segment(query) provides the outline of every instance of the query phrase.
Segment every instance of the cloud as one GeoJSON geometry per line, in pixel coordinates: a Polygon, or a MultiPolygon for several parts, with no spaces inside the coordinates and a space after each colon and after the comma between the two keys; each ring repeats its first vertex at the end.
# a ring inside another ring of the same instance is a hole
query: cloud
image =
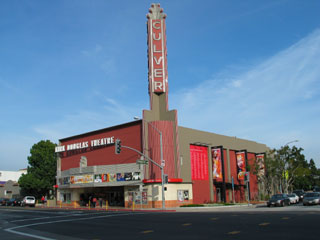
{"type": "MultiPolygon", "coordinates": [[[[83,109],[73,113],[62,116],[59,120],[39,125],[33,127],[33,130],[39,135],[41,139],[49,139],[57,143],[59,139],[92,131],[99,129],[110,127],[116,125],[127,122],[133,121],[133,116],[135,116],[142,111],[140,106],[134,107],[120,104],[116,100],[109,98],[103,98],[103,104],[99,107],[94,110],[83,109]]],[[[98,92],[93,93],[100,98],[100,93],[98,92]]]]}
{"type": "Polygon", "coordinates": [[[103,49],[101,45],[100,44],[96,44],[95,47],[92,48],[88,50],[82,50],[81,53],[86,56],[89,57],[94,57],[100,53],[101,53],[103,49]]]}
{"type": "Polygon", "coordinates": [[[185,89],[172,95],[170,100],[174,107],[178,110],[179,124],[188,127],[244,138],[265,143],[272,147],[278,147],[293,139],[299,139],[299,145],[305,149],[305,156],[315,158],[320,167],[320,151],[315,144],[311,144],[312,140],[316,140],[319,133],[320,111],[319,107],[320,99],[320,30],[318,29],[292,46],[254,66],[247,67],[241,66],[245,70],[240,73],[238,71],[221,74],[203,82],[193,89],[185,89]]]}

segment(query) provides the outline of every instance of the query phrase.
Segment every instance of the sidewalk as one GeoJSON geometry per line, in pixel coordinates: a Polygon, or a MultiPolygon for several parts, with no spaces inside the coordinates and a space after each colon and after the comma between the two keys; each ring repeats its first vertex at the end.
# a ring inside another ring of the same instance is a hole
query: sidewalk
{"type": "Polygon", "coordinates": [[[36,205],[37,208],[48,209],[53,209],[72,210],[76,210],[99,211],[122,211],[131,212],[135,211],[144,212],[207,212],[211,211],[227,209],[242,208],[254,208],[265,205],[264,203],[256,204],[243,204],[245,203],[239,204],[230,205],[214,204],[210,204],[206,206],[198,207],[185,207],[167,208],[163,209],[159,208],[140,208],[139,205],[134,208],[116,207],[112,207],[108,206],[108,207],[103,206],[103,207],[98,206],[94,208],[92,207],[81,206],[81,207],[64,206],[60,206],[53,204],[45,205],[40,203],[36,205]]]}

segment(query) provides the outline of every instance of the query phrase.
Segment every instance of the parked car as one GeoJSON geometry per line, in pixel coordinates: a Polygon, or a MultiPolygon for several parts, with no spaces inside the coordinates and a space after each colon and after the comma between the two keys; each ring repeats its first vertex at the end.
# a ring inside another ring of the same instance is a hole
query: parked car
{"type": "Polygon", "coordinates": [[[21,206],[26,206],[35,207],[36,200],[34,196],[25,196],[22,201],[21,204],[21,206]]]}
{"type": "Polygon", "coordinates": [[[316,186],[315,186],[313,190],[315,192],[320,192],[320,187],[316,186]]]}
{"type": "Polygon", "coordinates": [[[9,199],[5,198],[0,198],[0,206],[7,206],[7,203],[9,199]]]}
{"type": "Polygon", "coordinates": [[[7,205],[8,206],[20,206],[22,201],[22,198],[12,198],[8,200],[7,205]]]}
{"type": "Polygon", "coordinates": [[[305,194],[303,201],[303,205],[306,206],[304,205],[309,205],[320,204],[320,193],[318,192],[309,192],[305,194]]]}
{"type": "Polygon", "coordinates": [[[268,208],[269,207],[274,206],[282,206],[282,207],[286,205],[290,205],[290,200],[287,195],[288,194],[276,194],[274,195],[273,195],[267,203],[268,208]]]}
{"type": "Polygon", "coordinates": [[[290,203],[293,204],[300,202],[299,201],[299,197],[294,193],[290,194],[288,194],[289,200],[290,198],[290,203]]]}
{"type": "Polygon", "coordinates": [[[296,189],[298,190],[294,190],[293,193],[297,194],[298,197],[299,195],[299,201],[303,201],[304,195],[305,193],[303,189],[296,189]]]}

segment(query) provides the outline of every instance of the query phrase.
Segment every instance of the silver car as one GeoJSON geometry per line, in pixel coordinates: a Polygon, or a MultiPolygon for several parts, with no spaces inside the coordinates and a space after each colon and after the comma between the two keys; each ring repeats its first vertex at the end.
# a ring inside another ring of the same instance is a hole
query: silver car
{"type": "Polygon", "coordinates": [[[304,207],[306,205],[311,205],[320,204],[320,193],[318,192],[310,192],[305,194],[303,199],[303,203],[304,207]]]}
{"type": "Polygon", "coordinates": [[[34,196],[28,196],[24,197],[21,203],[21,206],[26,206],[35,207],[36,201],[34,196]]]}

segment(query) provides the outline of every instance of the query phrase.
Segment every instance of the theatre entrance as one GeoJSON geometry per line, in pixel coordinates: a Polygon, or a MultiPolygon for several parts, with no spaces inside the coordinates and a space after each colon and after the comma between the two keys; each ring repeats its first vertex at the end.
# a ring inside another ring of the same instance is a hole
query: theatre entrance
{"type": "Polygon", "coordinates": [[[88,204],[90,199],[93,199],[93,197],[97,198],[97,205],[98,207],[101,199],[104,206],[106,206],[106,200],[109,206],[113,206],[124,207],[124,188],[123,186],[121,187],[99,187],[89,188],[85,190],[85,193],[82,193],[80,196],[81,205],[85,205],[88,204]]]}

